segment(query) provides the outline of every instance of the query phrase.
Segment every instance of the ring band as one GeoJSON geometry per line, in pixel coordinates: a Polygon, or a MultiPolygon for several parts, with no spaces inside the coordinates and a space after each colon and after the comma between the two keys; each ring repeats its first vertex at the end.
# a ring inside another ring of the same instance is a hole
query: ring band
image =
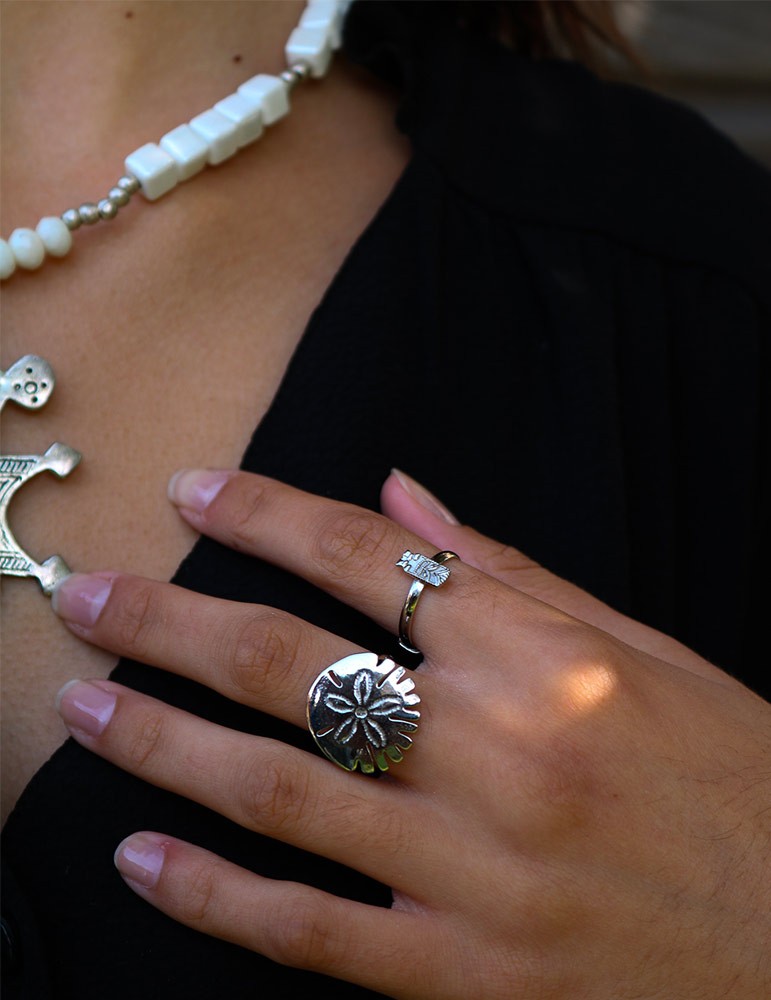
{"type": "Polygon", "coordinates": [[[417,730],[420,713],[416,707],[420,702],[411,676],[391,659],[371,652],[362,652],[347,656],[326,668],[314,681],[309,692],[307,710],[308,725],[314,740],[325,756],[348,771],[354,771],[358,765],[364,774],[388,770],[390,764],[402,761],[404,752],[412,746],[411,734],[417,730]]]}
{"type": "Polygon", "coordinates": [[[435,587],[441,587],[450,576],[450,570],[442,564],[450,560],[459,558],[455,552],[443,551],[436,554],[430,559],[418,553],[413,553],[407,550],[395,564],[400,567],[409,575],[414,577],[401,611],[399,623],[399,644],[402,649],[412,654],[421,653],[414,645],[411,637],[412,621],[421,595],[427,583],[435,587]]]}

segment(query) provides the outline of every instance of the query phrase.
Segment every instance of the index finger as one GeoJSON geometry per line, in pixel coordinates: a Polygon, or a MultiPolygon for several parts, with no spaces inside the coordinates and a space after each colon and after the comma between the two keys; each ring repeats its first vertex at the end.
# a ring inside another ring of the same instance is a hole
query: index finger
{"type": "MultiPolygon", "coordinates": [[[[170,496],[184,518],[198,530],[235,549],[259,557],[287,569],[361,611],[395,633],[411,579],[394,566],[405,550],[433,555],[432,544],[377,513],[348,503],[321,498],[260,475],[238,472],[187,470],[177,474],[170,485],[170,496]]],[[[478,570],[453,559],[450,578],[439,592],[424,594],[414,620],[413,636],[418,647],[429,654],[468,654],[477,649],[481,640],[490,643],[490,613],[503,607],[505,616],[515,617],[519,626],[543,615],[560,617],[561,613],[498,582],[478,570]]]]}

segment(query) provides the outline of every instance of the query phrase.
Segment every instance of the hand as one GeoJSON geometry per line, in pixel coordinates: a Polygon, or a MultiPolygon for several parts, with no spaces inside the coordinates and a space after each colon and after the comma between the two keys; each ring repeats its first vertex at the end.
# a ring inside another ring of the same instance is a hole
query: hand
{"type": "MultiPolygon", "coordinates": [[[[265,879],[162,833],[137,833],[122,843],[115,860],[129,887],[175,919],[293,966],[308,968],[399,998],[521,998],[762,1000],[771,987],[771,706],[680,644],[615,612],[510,549],[461,526],[414,482],[392,475],[382,491],[385,516],[316,497],[253,474],[184,473],[174,481],[174,496],[183,517],[199,531],[298,574],[394,630],[410,582],[393,564],[405,549],[429,554],[447,547],[460,555],[444,588],[422,596],[412,634],[425,659],[415,677],[423,714],[413,749],[379,781],[344,771],[318,755],[224,729],[110,682],[71,683],[60,696],[60,712],[79,743],[144,779],[204,804],[248,828],[347,864],[393,887],[390,911],[340,899],[309,887],[265,879]],[[372,830],[392,850],[372,850],[372,830]]],[[[192,678],[239,701],[304,727],[307,691],[320,670],[357,649],[345,640],[278,610],[214,600],[167,584],[110,573],[69,578],[55,595],[55,608],[79,636],[108,649],[192,678]]]]}

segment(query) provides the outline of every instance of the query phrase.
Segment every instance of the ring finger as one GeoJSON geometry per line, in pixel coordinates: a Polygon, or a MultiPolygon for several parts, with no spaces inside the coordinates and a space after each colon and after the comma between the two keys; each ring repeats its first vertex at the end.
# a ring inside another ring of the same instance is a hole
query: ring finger
{"type": "MultiPolygon", "coordinates": [[[[285,612],[263,606],[214,599],[175,586],[126,575],[111,573],[98,575],[71,575],[58,587],[53,596],[55,610],[79,636],[114,653],[169,670],[199,682],[233,700],[305,728],[310,685],[316,677],[339,660],[361,651],[350,642],[285,612]]],[[[366,710],[339,697],[331,715],[323,712],[342,739],[318,740],[325,753],[347,768],[358,765],[365,771],[400,761],[417,723],[412,682],[395,671],[387,688],[358,693],[373,714],[357,721],[356,712],[366,710]],[[394,715],[381,711],[375,701],[392,713],[396,707],[394,698],[405,701],[394,715]]],[[[418,699],[425,695],[432,710],[420,718],[420,729],[430,733],[437,708],[431,676],[420,678],[418,699]]],[[[422,755],[421,764],[429,767],[448,750],[441,740],[430,740],[434,752],[422,755]]],[[[344,689],[331,688],[331,693],[356,697],[353,674],[344,689]]],[[[402,780],[413,780],[422,768],[399,769],[402,780]]],[[[378,669],[375,662],[357,665],[370,672],[378,669]]],[[[314,724],[314,734],[330,727],[314,724]]]]}

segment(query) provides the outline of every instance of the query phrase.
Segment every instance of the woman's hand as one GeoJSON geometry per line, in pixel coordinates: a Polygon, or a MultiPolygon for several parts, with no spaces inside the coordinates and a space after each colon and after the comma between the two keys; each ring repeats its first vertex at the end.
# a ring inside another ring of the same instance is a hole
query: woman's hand
{"type": "MultiPolygon", "coordinates": [[[[189,524],[224,543],[282,566],[395,630],[410,580],[393,565],[405,549],[426,554],[449,548],[460,555],[444,588],[424,594],[414,619],[413,638],[425,657],[415,678],[423,712],[414,747],[380,782],[346,772],[314,753],[226,730],[110,682],[71,683],[60,695],[60,712],[76,740],[124,769],[220,812],[249,828],[344,863],[393,887],[390,911],[344,900],[305,886],[262,878],[164,833],[135,833],[120,846],[115,861],[131,889],[175,919],[293,966],[308,968],[399,998],[527,998],[765,1000],[771,988],[771,706],[673,640],[622,616],[513,551],[460,525],[412,480],[392,475],[383,491],[384,516],[308,494],[249,473],[183,473],[175,479],[173,497],[189,524]]],[[[55,596],[55,609],[78,635],[102,647],[195,679],[234,699],[304,727],[308,688],[324,667],[357,650],[351,643],[275,609],[225,602],[139,578],[107,573],[69,578],[55,596]]]]}

